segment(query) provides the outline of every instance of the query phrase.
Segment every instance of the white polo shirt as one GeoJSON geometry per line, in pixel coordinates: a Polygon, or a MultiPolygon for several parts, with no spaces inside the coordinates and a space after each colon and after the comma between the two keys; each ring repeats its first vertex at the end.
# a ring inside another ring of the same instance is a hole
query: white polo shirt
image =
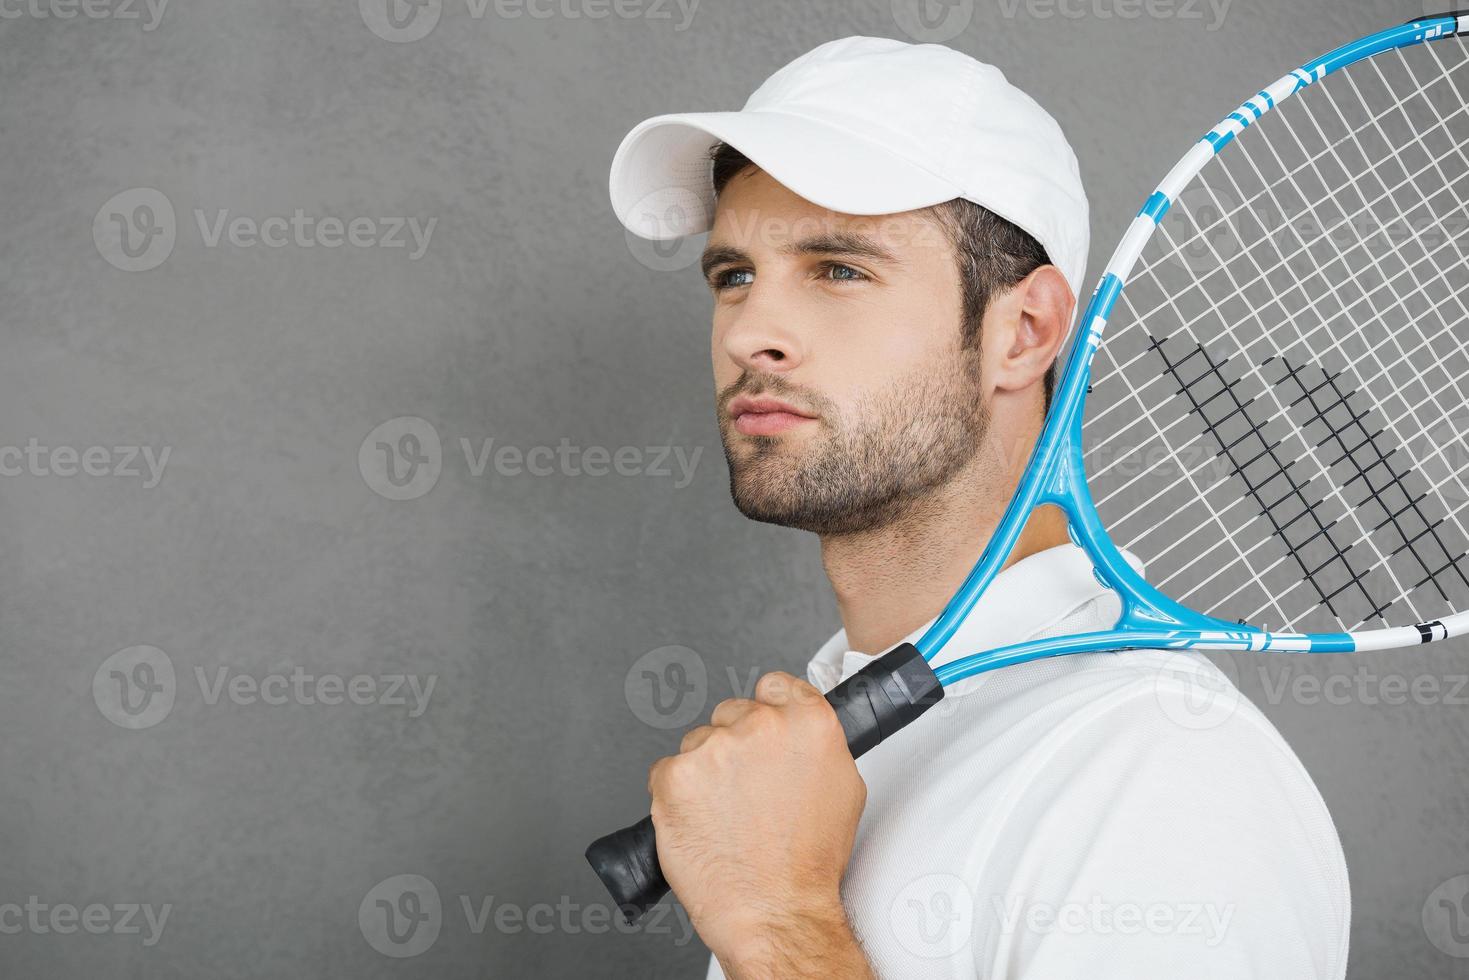
{"type": "MultiPolygon", "coordinates": [[[[1340,980],[1346,973],[1350,904],[1346,866],[1334,824],[1311,778],[1275,729],[1220,671],[1198,654],[1133,651],[1069,656],[1008,667],[953,685],[938,706],[857,762],[869,793],[841,893],[850,922],[878,977],[1055,980],[1340,980]]],[[[1116,596],[1100,586],[1083,551],[1066,544],[1021,560],[999,574],[934,664],[1026,639],[1110,628],[1118,616],[1116,596]]],[[[875,658],[850,651],[841,631],[811,660],[807,677],[825,692],[875,658]]],[[[712,959],[708,977],[724,977],[712,959]]]]}

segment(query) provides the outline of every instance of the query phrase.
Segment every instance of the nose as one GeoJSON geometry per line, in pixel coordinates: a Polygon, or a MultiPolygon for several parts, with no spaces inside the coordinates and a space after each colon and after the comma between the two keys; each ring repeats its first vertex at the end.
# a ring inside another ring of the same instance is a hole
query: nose
{"type": "Polygon", "coordinates": [[[741,369],[754,373],[788,374],[802,363],[805,352],[799,336],[790,326],[795,319],[791,304],[781,302],[774,289],[761,290],[757,283],[737,307],[728,313],[722,336],[722,346],[726,355],[741,369]]]}

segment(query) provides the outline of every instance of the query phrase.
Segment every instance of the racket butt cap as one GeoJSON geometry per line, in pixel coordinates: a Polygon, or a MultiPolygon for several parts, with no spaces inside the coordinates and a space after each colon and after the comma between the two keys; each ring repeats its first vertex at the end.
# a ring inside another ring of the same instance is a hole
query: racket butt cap
{"type": "Polygon", "coordinates": [[[586,858],[629,923],[635,922],[667,893],[669,887],[658,863],[655,834],[651,815],[632,825],[597,839],[585,851],[586,858]]]}

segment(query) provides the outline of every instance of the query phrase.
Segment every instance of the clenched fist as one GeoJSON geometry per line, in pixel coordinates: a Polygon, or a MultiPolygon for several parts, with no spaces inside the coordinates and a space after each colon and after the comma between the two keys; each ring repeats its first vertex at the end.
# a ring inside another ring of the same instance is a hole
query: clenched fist
{"type": "Polygon", "coordinates": [[[660,865],[702,937],[731,978],[824,976],[863,977],[871,974],[845,920],[838,889],[851,852],[866,793],[835,712],[812,684],[778,671],[761,677],[753,699],[729,699],[716,706],[709,724],[688,732],[677,755],[658,760],[650,769],[649,784],[660,865]]]}

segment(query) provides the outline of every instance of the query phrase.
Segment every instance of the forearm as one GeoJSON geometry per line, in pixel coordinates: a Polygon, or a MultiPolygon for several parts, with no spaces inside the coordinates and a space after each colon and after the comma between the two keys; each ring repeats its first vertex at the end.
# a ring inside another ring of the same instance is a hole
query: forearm
{"type": "Polygon", "coordinates": [[[751,931],[746,939],[730,945],[730,949],[714,951],[727,980],[813,980],[840,977],[846,980],[876,980],[875,975],[839,904],[835,908],[790,918],[751,931]]]}

